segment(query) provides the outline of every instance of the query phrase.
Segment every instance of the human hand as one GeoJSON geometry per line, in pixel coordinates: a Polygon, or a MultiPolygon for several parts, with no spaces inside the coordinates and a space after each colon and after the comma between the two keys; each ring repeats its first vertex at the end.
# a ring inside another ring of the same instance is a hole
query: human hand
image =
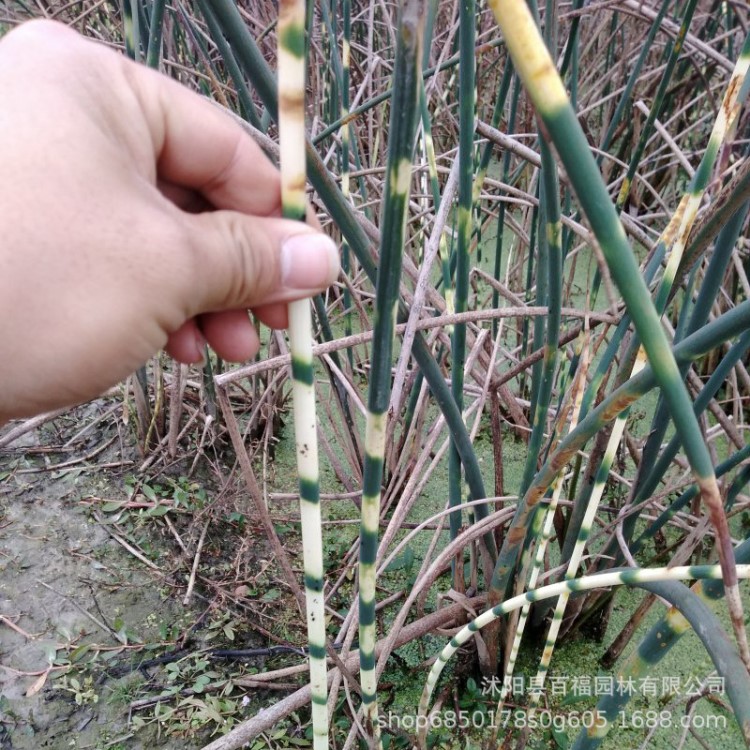
{"type": "Polygon", "coordinates": [[[240,127],[207,101],[176,83],[52,21],[32,21],[17,28],[0,41],[0,132],[0,203],[4,217],[0,239],[0,343],[0,421],[91,399],[126,377],[162,347],[184,364],[201,361],[206,341],[222,358],[238,362],[256,354],[260,340],[246,312],[250,308],[267,326],[287,326],[286,302],[317,293],[335,281],[339,268],[334,242],[307,225],[280,219],[280,184],[278,172],[240,127]]]}

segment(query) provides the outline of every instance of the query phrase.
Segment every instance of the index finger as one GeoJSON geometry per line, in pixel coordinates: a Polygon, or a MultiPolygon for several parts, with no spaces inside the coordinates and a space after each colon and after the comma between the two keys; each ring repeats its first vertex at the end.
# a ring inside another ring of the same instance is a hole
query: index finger
{"type": "MultiPolygon", "coordinates": [[[[141,101],[152,135],[159,178],[200,193],[216,208],[233,210],[261,216],[280,215],[281,194],[279,173],[256,142],[232,119],[199,95],[168,78],[138,65],[136,82],[140,89],[141,101]]],[[[135,65],[129,61],[122,59],[123,64],[135,65]]]]}

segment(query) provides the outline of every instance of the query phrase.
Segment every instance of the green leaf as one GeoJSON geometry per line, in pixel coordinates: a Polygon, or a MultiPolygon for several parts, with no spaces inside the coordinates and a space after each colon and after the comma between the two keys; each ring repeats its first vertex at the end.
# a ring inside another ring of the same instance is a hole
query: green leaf
{"type": "Polygon", "coordinates": [[[126,501],[113,501],[105,503],[102,507],[102,510],[107,513],[116,511],[120,509],[124,505],[126,501]]]}
{"type": "Polygon", "coordinates": [[[149,485],[145,484],[141,486],[141,491],[143,495],[153,502],[157,502],[157,496],[154,490],[149,486],[149,485]]]}
{"type": "Polygon", "coordinates": [[[280,598],[282,592],[277,588],[272,588],[267,590],[264,594],[262,598],[263,601],[274,601],[280,598]]]}
{"type": "Polygon", "coordinates": [[[551,727],[551,733],[554,740],[557,746],[561,750],[568,750],[569,746],[569,740],[566,733],[563,731],[554,727],[551,727]]]}
{"type": "Polygon", "coordinates": [[[83,658],[92,648],[91,644],[85,644],[78,647],[71,652],[69,658],[72,664],[76,662],[83,658]]]}
{"type": "Polygon", "coordinates": [[[53,642],[48,642],[39,643],[42,649],[46,659],[49,664],[53,664],[56,658],[57,654],[57,644],[53,642]]]}
{"type": "Polygon", "coordinates": [[[192,705],[199,709],[206,716],[218,724],[223,724],[223,718],[219,712],[205,702],[201,700],[193,698],[189,698],[179,704],[182,705],[192,705]]]}

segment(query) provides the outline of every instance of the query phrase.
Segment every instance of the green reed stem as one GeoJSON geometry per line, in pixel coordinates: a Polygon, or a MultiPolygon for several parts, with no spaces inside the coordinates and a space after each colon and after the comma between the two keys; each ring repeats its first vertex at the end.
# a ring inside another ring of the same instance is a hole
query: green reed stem
{"type": "MultiPolygon", "coordinates": [[[[460,60],[459,65],[459,168],[457,222],[457,258],[455,280],[455,313],[461,313],[468,309],[470,259],[469,252],[472,223],[474,135],[476,111],[476,89],[475,74],[476,62],[474,54],[475,41],[476,5],[475,0],[461,0],[459,7],[460,60]]],[[[451,393],[460,412],[463,408],[464,370],[466,343],[466,323],[454,325],[451,346],[451,393]]],[[[452,442],[449,458],[449,502],[452,507],[463,503],[460,455],[452,442]]],[[[450,514],[450,531],[452,540],[458,535],[461,524],[461,512],[450,514]]],[[[457,570],[456,575],[463,575],[463,570],[457,570]]]]}
{"type": "Polygon", "coordinates": [[[381,222],[381,242],[377,277],[369,394],[368,398],[363,479],[362,518],[360,526],[359,607],[360,674],[363,704],[368,729],[379,744],[379,729],[377,721],[377,678],[375,670],[375,648],[376,636],[375,603],[376,563],[387,414],[390,399],[392,355],[401,274],[402,258],[406,242],[406,226],[412,170],[412,160],[418,115],[422,20],[418,0],[408,0],[401,9],[397,32],[398,42],[394,67],[394,90],[389,128],[388,156],[381,222]]]}

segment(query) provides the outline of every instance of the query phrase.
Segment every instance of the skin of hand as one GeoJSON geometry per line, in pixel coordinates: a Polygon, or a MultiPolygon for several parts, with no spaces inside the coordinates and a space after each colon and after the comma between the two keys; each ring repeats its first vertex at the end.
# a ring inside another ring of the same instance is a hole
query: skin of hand
{"type": "Polygon", "coordinates": [[[334,242],[309,225],[280,219],[280,175],[253,140],[215,106],[180,85],[53,21],[32,21],[15,28],[0,41],[0,165],[0,202],[4,219],[0,225],[0,309],[2,353],[0,360],[0,422],[92,399],[130,374],[162,347],[181,363],[201,362],[206,341],[224,359],[241,362],[259,351],[259,339],[246,310],[271,327],[287,327],[287,302],[316,294],[335,281],[340,266],[334,242]]]}

